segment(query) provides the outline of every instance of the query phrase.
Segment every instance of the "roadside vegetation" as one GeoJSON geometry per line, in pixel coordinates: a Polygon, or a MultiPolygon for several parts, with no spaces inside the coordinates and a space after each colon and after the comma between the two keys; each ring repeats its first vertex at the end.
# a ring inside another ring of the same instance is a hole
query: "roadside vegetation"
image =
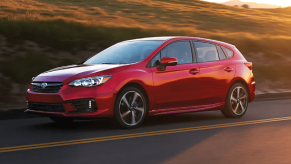
{"type": "MultiPolygon", "coordinates": [[[[31,78],[45,70],[58,66],[81,62],[90,56],[113,44],[122,40],[154,36],[189,36],[202,37],[224,41],[235,45],[249,61],[253,62],[258,89],[261,90],[290,88],[291,72],[290,66],[291,54],[291,9],[247,9],[228,6],[196,0],[105,0],[100,1],[92,0],[2,0],[0,4],[0,83],[11,81],[16,85],[28,85],[31,78]],[[33,45],[27,45],[27,41],[33,45]]],[[[20,97],[24,97],[26,87],[9,94],[13,96],[17,93],[20,97]]],[[[24,101],[23,98],[18,101],[24,101]]]]}

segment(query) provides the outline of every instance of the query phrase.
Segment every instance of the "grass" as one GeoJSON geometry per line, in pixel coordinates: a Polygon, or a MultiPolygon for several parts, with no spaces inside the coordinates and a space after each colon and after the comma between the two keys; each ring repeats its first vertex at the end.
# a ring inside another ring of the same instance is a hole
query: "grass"
{"type": "Polygon", "coordinates": [[[11,100],[11,95],[10,91],[12,87],[11,83],[10,83],[6,80],[4,80],[4,79],[0,77],[0,94],[1,92],[0,97],[0,103],[9,103],[11,100]]]}
{"type": "Polygon", "coordinates": [[[48,70],[54,67],[50,59],[47,55],[33,51],[34,50],[28,50],[24,56],[10,58],[6,60],[7,61],[1,63],[0,70],[4,75],[10,77],[10,79],[14,82],[22,84],[26,84],[29,81],[31,81],[31,78],[37,75],[41,72],[48,70]]]}
{"type": "Polygon", "coordinates": [[[60,19],[71,22],[76,22],[93,26],[117,27],[140,28],[150,30],[163,29],[169,31],[184,31],[191,34],[201,34],[205,36],[220,35],[226,36],[224,33],[231,33],[231,36],[241,36],[242,33],[247,33],[246,36],[254,38],[269,37],[290,37],[291,14],[289,15],[261,10],[236,8],[222,5],[195,0],[185,0],[181,1],[175,0],[150,0],[146,1],[132,0],[105,0],[99,1],[87,0],[83,1],[71,0],[41,0],[35,1],[31,0],[21,1],[12,0],[3,2],[5,9],[11,12],[6,12],[0,8],[1,13],[10,20],[53,20],[60,19]],[[151,24],[147,22],[157,22],[157,24],[151,24]],[[23,11],[23,13],[19,13],[16,11],[23,11]]]}
{"type": "Polygon", "coordinates": [[[66,22],[63,20],[35,21],[22,21],[10,20],[3,18],[0,21],[1,26],[0,27],[1,35],[5,36],[11,42],[18,42],[22,40],[31,40],[36,42],[39,44],[61,50],[84,49],[94,43],[96,43],[102,47],[107,47],[117,42],[128,39],[144,37],[162,35],[183,35],[183,32],[170,32],[158,30],[152,31],[147,31],[137,28],[116,27],[90,26],[85,26],[79,23],[71,22],[66,22]]]}
{"type": "Polygon", "coordinates": [[[284,8],[270,9],[261,9],[259,10],[266,11],[276,13],[282,14],[291,15],[291,7],[286,7],[288,8],[284,8]]]}

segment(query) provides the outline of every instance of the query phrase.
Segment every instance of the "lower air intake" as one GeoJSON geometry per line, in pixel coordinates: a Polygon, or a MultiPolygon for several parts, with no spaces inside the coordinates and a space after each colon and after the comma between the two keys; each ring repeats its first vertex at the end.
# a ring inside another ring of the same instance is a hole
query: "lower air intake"
{"type": "Polygon", "coordinates": [[[30,102],[28,103],[29,105],[29,109],[39,111],[55,112],[65,112],[65,110],[62,104],[48,103],[42,103],[30,102]]]}

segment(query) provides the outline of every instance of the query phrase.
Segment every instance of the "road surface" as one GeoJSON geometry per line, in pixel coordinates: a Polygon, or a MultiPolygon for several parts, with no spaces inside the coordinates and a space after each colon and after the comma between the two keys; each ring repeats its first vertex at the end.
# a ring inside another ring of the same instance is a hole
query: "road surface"
{"type": "Polygon", "coordinates": [[[239,119],[227,119],[218,111],[203,112],[184,114],[157,116],[148,118],[141,128],[130,130],[117,129],[109,120],[76,121],[69,125],[59,125],[51,121],[47,118],[35,118],[4,120],[0,120],[0,164],[17,164],[21,163],[34,164],[53,164],[108,163],[120,164],[127,163],[148,164],[163,163],[168,164],[187,163],[191,164],[196,163],[235,164],[242,163],[253,164],[262,163],[270,163],[291,164],[291,99],[285,100],[263,101],[258,101],[251,103],[245,116],[239,119]]]}

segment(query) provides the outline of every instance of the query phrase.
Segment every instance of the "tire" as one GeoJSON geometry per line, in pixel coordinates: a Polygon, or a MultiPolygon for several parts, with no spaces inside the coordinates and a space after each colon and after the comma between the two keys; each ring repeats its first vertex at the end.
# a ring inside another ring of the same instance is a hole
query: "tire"
{"type": "Polygon", "coordinates": [[[124,89],[123,89],[117,97],[115,102],[114,111],[114,117],[115,121],[119,127],[123,128],[130,129],[136,128],[140,126],[144,120],[148,110],[147,104],[148,104],[146,99],[143,93],[138,89],[134,87],[128,87],[124,89]]]}
{"type": "Polygon", "coordinates": [[[232,85],[229,90],[225,101],[225,107],[222,111],[223,115],[228,118],[239,118],[243,116],[246,113],[249,101],[249,93],[244,85],[240,83],[235,83],[237,84],[232,85]]]}
{"type": "Polygon", "coordinates": [[[72,118],[60,117],[50,116],[49,118],[53,121],[57,123],[63,124],[67,124],[72,122],[74,119],[72,118]]]}

